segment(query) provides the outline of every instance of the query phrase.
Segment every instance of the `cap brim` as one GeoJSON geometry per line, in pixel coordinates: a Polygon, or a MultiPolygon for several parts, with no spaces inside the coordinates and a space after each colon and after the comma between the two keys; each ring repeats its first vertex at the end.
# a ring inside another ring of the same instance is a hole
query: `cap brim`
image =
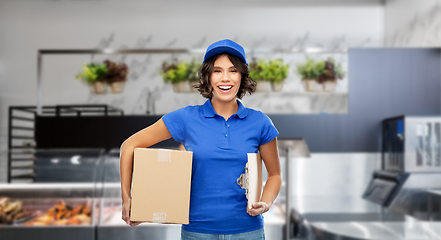
{"type": "Polygon", "coordinates": [[[204,57],[204,62],[211,57],[218,54],[224,53],[228,53],[236,56],[248,65],[247,61],[246,60],[240,51],[237,50],[232,47],[228,46],[219,46],[221,47],[217,47],[206,52],[205,56],[204,57]]]}

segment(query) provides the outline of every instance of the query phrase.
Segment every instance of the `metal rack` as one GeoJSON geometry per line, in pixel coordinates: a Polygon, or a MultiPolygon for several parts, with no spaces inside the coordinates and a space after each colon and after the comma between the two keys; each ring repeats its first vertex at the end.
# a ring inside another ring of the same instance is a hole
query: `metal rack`
{"type": "Polygon", "coordinates": [[[8,132],[8,179],[9,184],[14,180],[33,180],[35,176],[34,170],[35,152],[37,145],[35,141],[35,121],[37,117],[42,116],[63,117],[68,116],[72,117],[95,116],[123,116],[124,114],[122,110],[105,105],[59,105],[55,106],[43,106],[40,114],[37,114],[37,106],[13,106],[9,107],[8,132]]]}

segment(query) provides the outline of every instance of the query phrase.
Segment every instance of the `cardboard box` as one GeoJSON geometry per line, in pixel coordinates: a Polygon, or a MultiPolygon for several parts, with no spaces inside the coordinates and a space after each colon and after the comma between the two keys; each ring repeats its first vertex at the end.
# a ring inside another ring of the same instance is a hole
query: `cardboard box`
{"type": "Polygon", "coordinates": [[[192,159],[193,153],[189,151],[183,151],[162,149],[142,148],[136,148],[134,152],[133,183],[132,188],[131,221],[146,222],[157,222],[168,223],[189,224],[189,209],[192,163],[192,159]]]}
{"type": "Polygon", "coordinates": [[[237,182],[242,188],[246,190],[246,196],[248,200],[247,206],[250,210],[252,208],[252,204],[260,201],[262,189],[262,161],[261,157],[259,153],[247,153],[247,162],[245,168],[245,173],[240,176],[237,180],[237,182]]]}

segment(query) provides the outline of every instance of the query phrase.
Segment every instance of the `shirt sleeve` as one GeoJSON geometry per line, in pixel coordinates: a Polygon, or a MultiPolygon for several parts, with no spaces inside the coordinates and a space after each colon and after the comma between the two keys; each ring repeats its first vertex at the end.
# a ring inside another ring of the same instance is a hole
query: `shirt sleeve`
{"type": "Polygon", "coordinates": [[[186,123],[187,108],[182,108],[177,110],[176,110],[169,113],[163,116],[162,119],[170,133],[175,141],[182,143],[183,143],[184,140],[186,135],[186,127],[185,123],[186,123]]]}
{"type": "Polygon", "coordinates": [[[259,145],[263,145],[269,142],[278,136],[279,132],[278,131],[274,125],[272,121],[266,114],[262,113],[262,128],[261,132],[260,143],[259,145]]]}

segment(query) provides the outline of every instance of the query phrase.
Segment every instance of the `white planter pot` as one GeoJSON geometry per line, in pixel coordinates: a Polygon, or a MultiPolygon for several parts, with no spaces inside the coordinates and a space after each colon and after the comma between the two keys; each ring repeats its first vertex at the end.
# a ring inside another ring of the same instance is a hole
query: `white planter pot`
{"type": "Polygon", "coordinates": [[[173,85],[173,88],[174,92],[179,92],[177,93],[183,92],[185,91],[186,85],[187,84],[185,81],[181,81],[183,82],[175,83],[171,84],[173,85]]]}
{"type": "Polygon", "coordinates": [[[302,82],[303,86],[305,91],[312,92],[323,92],[323,85],[317,82],[316,80],[312,79],[303,79],[302,82]]]}
{"type": "Polygon", "coordinates": [[[125,82],[121,81],[117,82],[114,82],[110,84],[110,86],[113,94],[114,93],[120,93],[122,92],[124,88],[125,82]]]}
{"type": "Polygon", "coordinates": [[[271,90],[271,86],[270,82],[263,80],[259,80],[261,81],[257,81],[256,92],[270,92],[271,90]]]}
{"type": "Polygon", "coordinates": [[[102,94],[105,93],[106,89],[106,83],[101,81],[98,81],[91,84],[91,89],[92,93],[98,94],[102,94]]]}
{"type": "Polygon", "coordinates": [[[276,92],[280,92],[282,90],[284,83],[284,79],[283,81],[279,83],[273,82],[271,84],[272,91],[276,92]]]}
{"type": "Polygon", "coordinates": [[[198,90],[196,88],[192,87],[200,82],[197,81],[189,81],[189,88],[190,90],[188,91],[193,92],[198,92],[198,90]]]}
{"type": "Polygon", "coordinates": [[[335,92],[337,84],[337,81],[335,80],[333,81],[326,81],[323,83],[323,87],[325,92],[335,92]]]}

